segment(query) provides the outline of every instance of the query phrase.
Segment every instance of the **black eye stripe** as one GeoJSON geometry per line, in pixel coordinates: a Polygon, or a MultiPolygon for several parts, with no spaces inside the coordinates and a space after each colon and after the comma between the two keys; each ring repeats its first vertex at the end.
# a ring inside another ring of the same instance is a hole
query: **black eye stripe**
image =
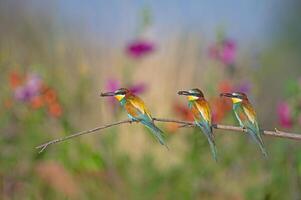
{"type": "Polygon", "coordinates": [[[201,97],[201,94],[197,93],[191,93],[192,97],[193,96],[201,97]]]}
{"type": "Polygon", "coordinates": [[[119,95],[124,95],[126,93],[122,91],[119,91],[114,94],[119,95]]]}
{"type": "Polygon", "coordinates": [[[121,94],[123,94],[123,91],[119,91],[115,92],[116,95],[121,94]]]}

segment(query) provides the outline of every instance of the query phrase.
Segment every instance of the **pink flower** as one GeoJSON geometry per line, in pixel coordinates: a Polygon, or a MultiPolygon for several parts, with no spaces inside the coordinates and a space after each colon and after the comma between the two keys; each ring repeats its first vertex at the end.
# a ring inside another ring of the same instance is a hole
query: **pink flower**
{"type": "Polygon", "coordinates": [[[133,85],[129,87],[129,89],[132,93],[136,94],[140,94],[144,92],[146,92],[144,91],[148,88],[147,87],[145,83],[138,83],[140,84],[133,85]]]}
{"type": "Polygon", "coordinates": [[[232,40],[228,39],[226,39],[219,43],[213,44],[213,45],[209,47],[209,56],[212,58],[221,62],[227,66],[232,65],[235,63],[237,51],[236,43],[232,40]]]}
{"type": "MultiPolygon", "coordinates": [[[[111,78],[106,81],[105,87],[106,91],[114,91],[122,87],[120,81],[116,80],[118,79],[111,78]]],[[[144,83],[140,83],[126,87],[133,93],[136,94],[140,94],[144,92],[145,92],[145,91],[147,87],[148,86],[144,83]]]]}
{"type": "Polygon", "coordinates": [[[226,65],[230,65],[234,64],[236,57],[236,45],[234,41],[230,40],[224,40],[222,49],[220,53],[220,58],[222,62],[226,65]]]}
{"type": "Polygon", "coordinates": [[[14,96],[16,100],[26,102],[30,101],[33,98],[38,95],[39,95],[42,85],[42,81],[40,77],[38,75],[34,74],[30,74],[26,79],[25,83],[24,84],[17,87],[14,91],[14,96]]]}
{"type": "Polygon", "coordinates": [[[287,128],[291,128],[293,123],[291,111],[288,103],[283,101],[284,102],[280,102],[277,107],[278,121],[281,126],[287,128]]]}
{"type": "Polygon", "coordinates": [[[126,50],[127,54],[131,57],[139,59],[140,58],[144,57],[146,55],[151,53],[155,50],[154,45],[152,42],[144,40],[136,40],[127,45],[126,50]]]}
{"type": "MultiPolygon", "coordinates": [[[[105,90],[108,91],[114,91],[118,89],[119,89],[121,84],[120,83],[117,79],[111,78],[107,80],[105,84],[105,90]]],[[[110,97],[106,98],[108,99],[110,106],[114,109],[116,107],[117,103],[114,98],[115,97],[110,97]]]]}

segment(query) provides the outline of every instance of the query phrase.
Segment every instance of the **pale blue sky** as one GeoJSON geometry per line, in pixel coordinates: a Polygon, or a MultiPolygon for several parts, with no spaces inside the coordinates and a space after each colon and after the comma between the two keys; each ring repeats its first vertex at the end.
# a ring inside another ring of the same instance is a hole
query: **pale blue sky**
{"type": "Polygon", "coordinates": [[[34,4],[33,13],[36,9],[48,11],[51,3],[54,20],[55,18],[66,30],[75,28],[87,34],[92,38],[96,38],[100,37],[117,42],[133,38],[139,21],[139,14],[146,5],[151,9],[154,23],[153,27],[156,37],[167,37],[174,33],[178,33],[192,31],[199,33],[208,38],[214,37],[218,27],[224,27],[229,36],[243,42],[262,41],[267,38],[273,29],[274,16],[282,9],[283,3],[279,0],[185,0],[166,0],[162,1],[148,0],[91,0],[87,1],[77,0],[58,0],[45,4],[43,1],[33,0],[34,4]]]}

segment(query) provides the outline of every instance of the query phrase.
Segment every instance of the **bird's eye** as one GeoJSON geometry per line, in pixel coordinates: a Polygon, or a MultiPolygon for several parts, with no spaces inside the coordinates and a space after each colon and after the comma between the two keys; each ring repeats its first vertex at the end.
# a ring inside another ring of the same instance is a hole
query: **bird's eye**
{"type": "Polygon", "coordinates": [[[121,95],[125,95],[126,92],[124,91],[118,91],[117,94],[121,95]]]}

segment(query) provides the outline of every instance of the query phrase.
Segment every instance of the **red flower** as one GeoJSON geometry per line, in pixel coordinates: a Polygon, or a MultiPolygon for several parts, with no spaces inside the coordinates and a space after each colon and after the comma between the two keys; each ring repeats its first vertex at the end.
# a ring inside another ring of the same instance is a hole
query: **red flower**
{"type": "Polygon", "coordinates": [[[231,101],[228,100],[224,98],[216,98],[210,101],[211,103],[212,115],[212,119],[214,123],[217,123],[223,120],[226,115],[231,109],[231,101]]]}
{"type": "Polygon", "coordinates": [[[231,92],[233,91],[233,87],[231,82],[228,80],[223,80],[225,81],[221,81],[218,85],[218,91],[221,93],[231,92]]]}
{"type": "Polygon", "coordinates": [[[42,97],[40,96],[36,96],[32,98],[30,102],[32,108],[37,109],[38,109],[44,106],[44,101],[42,97]]]}
{"type": "Polygon", "coordinates": [[[21,75],[16,71],[12,71],[9,76],[9,82],[12,89],[14,89],[21,85],[23,81],[23,79],[21,75]]]}
{"type": "MultiPolygon", "coordinates": [[[[56,117],[60,117],[62,114],[62,109],[60,103],[59,105],[57,94],[55,90],[45,85],[39,75],[34,73],[28,73],[22,77],[18,72],[14,71],[9,74],[9,82],[14,94],[14,99],[22,102],[34,109],[38,109],[45,106],[51,116],[56,117]]],[[[4,104],[8,108],[12,106],[12,102],[8,102],[4,104]]]]}
{"type": "Polygon", "coordinates": [[[49,114],[54,117],[60,117],[62,114],[62,109],[60,105],[61,104],[56,103],[52,103],[54,104],[49,105],[48,110],[49,114]]]}
{"type": "Polygon", "coordinates": [[[46,87],[45,92],[43,96],[44,101],[49,105],[57,101],[57,96],[56,92],[52,89],[51,88],[47,88],[46,87]]]}
{"type": "Polygon", "coordinates": [[[194,120],[192,112],[190,111],[187,105],[183,105],[179,103],[175,103],[173,106],[173,108],[174,112],[180,116],[183,120],[192,121],[194,120]]]}

